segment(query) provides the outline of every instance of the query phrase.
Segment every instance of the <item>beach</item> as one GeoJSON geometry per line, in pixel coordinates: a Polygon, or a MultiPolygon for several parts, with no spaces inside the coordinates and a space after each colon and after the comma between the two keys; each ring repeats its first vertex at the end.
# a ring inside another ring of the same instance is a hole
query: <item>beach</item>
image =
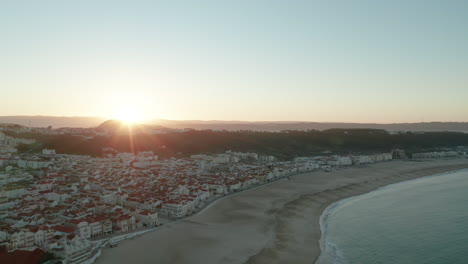
{"type": "Polygon", "coordinates": [[[314,263],[320,254],[320,217],[325,208],[339,200],[371,191],[390,184],[444,172],[468,168],[468,159],[417,161],[396,161],[344,168],[330,172],[315,172],[297,175],[288,180],[282,180],[257,188],[225,197],[216,201],[207,208],[195,215],[176,222],[171,222],[138,238],[121,242],[116,248],[105,249],[95,263],[101,264],[114,263],[307,263],[314,263]]]}

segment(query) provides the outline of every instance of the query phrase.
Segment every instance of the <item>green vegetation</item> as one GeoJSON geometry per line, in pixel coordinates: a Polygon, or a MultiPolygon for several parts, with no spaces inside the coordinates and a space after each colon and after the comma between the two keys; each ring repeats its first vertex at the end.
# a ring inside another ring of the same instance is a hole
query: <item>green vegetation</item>
{"type": "Polygon", "coordinates": [[[285,131],[277,133],[269,132],[241,131],[232,132],[226,131],[213,131],[209,130],[178,133],[175,132],[155,135],[141,134],[131,136],[125,135],[117,135],[110,137],[100,136],[88,139],[78,136],[29,134],[28,137],[36,139],[41,146],[29,145],[31,149],[21,149],[25,151],[38,150],[42,148],[54,148],[58,153],[79,154],[96,156],[101,155],[103,147],[110,147],[123,152],[151,150],[161,156],[185,156],[201,153],[219,153],[228,150],[247,152],[256,152],[260,154],[273,155],[281,159],[288,159],[299,156],[314,155],[320,154],[326,151],[343,154],[350,153],[365,153],[387,151],[397,148],[401,148],[410,152],[427,151],[445,147],[453,147],[461,145],[468,145],[468,134],[453,132],[412,133],[390,134],[384,130],[368,129],[332,129],[323,131],[285,131]]]}
{"type": "Polygon", "coordinates": [[[4,185],[2,188],[2,189],[7,190],[12,190],[24,188],[27,188],[33,184],[33,182],[28,180],[22,180],[20,181],[12,182],[4,185]]]}

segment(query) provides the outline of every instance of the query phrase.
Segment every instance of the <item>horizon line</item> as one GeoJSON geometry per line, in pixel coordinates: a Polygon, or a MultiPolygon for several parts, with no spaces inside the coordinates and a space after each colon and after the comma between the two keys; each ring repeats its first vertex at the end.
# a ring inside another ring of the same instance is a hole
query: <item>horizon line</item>
{"type": "MultiPolygon", "coordinates": [[[[265,120],[257,120],[253,121],[243,120],[229,120],[209,119],[205,120],[201,119],[171,119],[159,118],[155,117],[153,118],[144,118],[142,122],[137,122],[141,124],[145,124],[145,122],[156,121],[163,121],[196,122],[232,122],[255,123],[314,123],[355,124],[376,124],[380,125],[403,124],[416,124],[439,123],[468,123],[468,121],[429,121],[407,122],[393,122],[389,123],[371,122],[330,121],[317,121],[295,120],[273,120],[269,121],[265,120]]],[[[77,115],[68,116],[64,115],[60,116],[52,115],[0,115],[0,118],[31,117],[39,117],[62,118],[100,118],[108,120],[118,120],[120,119],[101,116],[89,116],[85,115],[81,116],[77,115]]]]}

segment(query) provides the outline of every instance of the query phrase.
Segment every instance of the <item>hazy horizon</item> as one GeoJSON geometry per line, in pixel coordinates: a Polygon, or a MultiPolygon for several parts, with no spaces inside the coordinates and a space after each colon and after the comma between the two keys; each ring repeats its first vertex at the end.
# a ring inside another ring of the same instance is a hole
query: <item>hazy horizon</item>
{"type": "MultiPolygon", "coordinates": [[[[150,120],[140,120],[132,125],[142,125],[165,130],[170,131],[174,129],[182,129],[189,128],[197,130],[212,130],[245,131],[243,130],[278,132],[288,130],[304,131],[313,130],[317,130],[321,131],[331,129],[376,129],[385,130],[391,132],[402,131],[425,132],[444,132],[448,131],[457,132],[468,133],[468,122],[429,122],[407,123],[361,123],[339,122],[319,122],[297,121],[254,121],[232,120],[181,120],[154,119],[150,120]]],[[[71,117],[49,116],[0,116],[0,127],[3,124],[17,124],[29,127],[44,127],[63,128],[67,127],[82,128],[95,128],[100,126],[110,120],[118,120],[120,119],[109,119],[105,117],[71,117]]],[[[118,124],[113,122],[105,125],[112,127],[118,124]]],[[[124,120],[120,120],[127,124],[124,120]]]]}
{"type": "Polygon", "coordinates": [[[136,1],[129,2],[103,1],[58,2],[54,1],[9,1],[3,4],[0,13],[0,32],[5,40],[0,45],[0,84],[4,101],[0,110],[0,115],[37,115],[122,117],[136,119],[207,120],[286,121],[378,123],[394,123],[443,121],[468,122],[468,108],[465,103],[468,93],[466,88],[468,64],[467,1],[392,1],[364,1],[236,1],[231,3],[215,1],[180,2],[136,1]]]}
{"type": "MultiPolygon", "coordinates": [[[[334,123],[364,124],[407,124],[430,123],[468,123],[468,121],[437,121],[439,120],[432,121],[428,121],[422,120],[411,122],[356,122],[334,121],[325,121],[303,120],[247,120],[225,119],[227,120],[219,119],[169,119],[163,118],[156,117],[152,118],[146,118],[139,121],[136,123],[144,124],[149,122],[162,121],[189,122],[193,121],[196,122],[231,122],[260,123],[264,122],[273,123],[334,123]]],[[[62,115],[0,115],[0,118],[12,118],[16,117],[20,118],[27,117],[33,117],[56,118],[92,118],[108,120],[118,120],[118,118],[102,116],[86,116],[72,115],[68,116],[62,115]]]]}

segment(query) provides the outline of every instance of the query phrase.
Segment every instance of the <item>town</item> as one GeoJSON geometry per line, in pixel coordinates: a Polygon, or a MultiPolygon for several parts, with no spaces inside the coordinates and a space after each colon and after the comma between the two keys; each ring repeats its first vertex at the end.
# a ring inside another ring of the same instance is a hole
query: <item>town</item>
{"type": "MultiPolygon", "coordinates": [[[[6,135],[0,131],[0,245],[9,252],[32,252],[41,258],[47,252],[51,258],[59,259],[64,263],[91,263],[99,256],[101,248],[114,245],[120,240],[152,230],[165,223],[193,215],[218,198],[266,184],[278,180],[288,180],[292,175],[320,170],[329,171],[348,166],[355,166],[406,158],[404,150],[363,155],[334,155],[329,153],[323,156],[299,157],[289,161],[279,161],[273,156],[230,151],[214,154],[199,154],[184,158],[160,158],[152,151],[143,151],[135,153],[119,152],[111,148],[105,148],[101,157],[57,153],[52,149],[43,149],[41,153],[18,154],[18,144],[33,144],[35,140],[16,138],[6,135]]],[[[448,151],[413,154],[413,159],[424,159],[466,156],[466,152],[460,148],[448,151]]]]}

